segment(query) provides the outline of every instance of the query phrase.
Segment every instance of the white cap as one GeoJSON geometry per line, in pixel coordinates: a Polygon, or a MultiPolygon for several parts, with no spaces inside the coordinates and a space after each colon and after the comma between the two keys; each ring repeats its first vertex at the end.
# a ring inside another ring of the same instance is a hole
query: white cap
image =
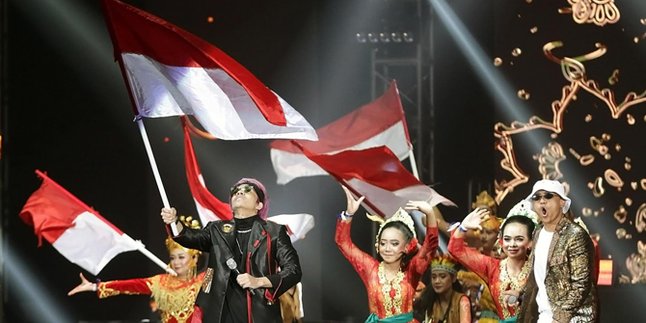
{"type": "Polygon", "coordinates": [[[565,215],[569,209],[571,204],[571,199],[566,196],[565,191],[563,186],[560,182],[553,180],[538,180],[534,185],[532,191],[526,198],[526,200],[531,201],[532,196],[534,196],[538,191],[543,190],[547,192],[555,193],[561,197],[565,202],[564,207],[563,205],[562,211],[565,215]]]}

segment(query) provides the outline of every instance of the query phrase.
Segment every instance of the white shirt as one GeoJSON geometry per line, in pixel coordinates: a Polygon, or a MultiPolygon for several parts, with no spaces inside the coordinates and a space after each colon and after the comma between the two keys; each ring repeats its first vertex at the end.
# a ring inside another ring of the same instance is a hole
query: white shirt
{"type": "Polygon", "coordinates": [[[544,228],[540,231],[538,240],[536,243],[534,252],[535,252],[533,268],[533,271],[536,283],[538,287],[538,291],[536,299],[539,314],[538,323],[552,323],[553,319],[553,314],[546,291],[545,280],[547,272],[547,266],[549,249],[554,233],[547,231],[544,228]]]}

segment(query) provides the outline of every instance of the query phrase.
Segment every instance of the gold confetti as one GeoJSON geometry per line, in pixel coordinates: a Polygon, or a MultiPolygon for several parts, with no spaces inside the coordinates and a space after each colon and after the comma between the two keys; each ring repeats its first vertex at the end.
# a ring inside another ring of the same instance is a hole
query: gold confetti
{"type": "Polygon", "coordinates": [[[517,57],[521,55],[522,54],[522,50],[519,48],[514,48],[511,53],[513,55],[511,56],[517,57]]]}
{"type": "Polygon", "coordinates": [[[494,66],[501,66],[503,62],[503,61],[500,57],[496,57],[493,62],[494,64],[494,66]]]}
{"type": "Polygon", "coordinates": [[[613,70],[612,75],[608,78],[608,82],[610,85],[614,85],[619,82],[619,71],[620,70],[617,69],[613,70]]]}
{"type": "Polygon", "coordinates": [[[627,206],[631,206],[633,201],[632,200],[631,198],[627,198],[625,199],[625,203],[627,206]]]}
{"type": "Polygon", "coordinates": [[[207,18],[207,22],[209,23],[213,23],[214,21],[214,17],[212,16],[208,16],[207,18]]]}
{"type": "Polygon", "coordinates": [[[636,213],[635,228],[636,228],[638,233],[641,233],[646,230],[646,202],[639,207],[639,208],[636,213]]]}
{"type": "Polygon", "coordinates": [[[631,182],[631,187],[634,189],[632,190],[637,190],[638,184],[637,182],[631,182]]]}
{"type": "Polygon", "coordinates": [[[646,25],[646,18],[642,18],[641,20],[640,18],[640,22],[642,25],[646,25]]]}
{"type": "Polygon", "coordinates": [[[605,192],[605,190],[603,186],[603,180],[601,177],[597,177],[597,178],[592,189],[593,195],[596,197],[601,197],[605,192]]]}
{"type": "Polygon", "coordinates": [[[602,140],[605,141],[609,141],[611,139],[611,135],[607,133],[603,133],[602,136],[602,140]]]}
{"type": "Polygon", "coordinates": [[[626,237],[627,233],[625,229],[623,228],[618,228],[616,231],[616,235],[618,239],[624,239],[626,237]]]}
{"type": "Polygon", "coordinates": [[[646,179],[641,179],[640,184],[642,189],[645,190],[646,190],[646,179]]]}
{"type": "Polygon", "coordinates": [[[620,144],[616,144],[615,146],[615,150],[618,152],[621,150],[622,146],[620,144]]]}
{"type": "Polygon", "coordinates": [[[595,159],[595,158],[593,155],[589,154],[588,155],[582,156],[581,157],[579,160],[580,164],[584,166],[587,166],[593,163],[595,159]]]}
{"type": "Polygon", "coordinates": [[[610,160],[611,158],[611,154],[608,154],[608,153],[604,155],[604,157],[606,160],[610,160]]]}
{"type": "Polygon", "coordinates": [[[591,209],[586,207],[587,208],[583,208],[582,211],[583,216],[588,216],[592,215],[592,211],[591,209]]]}
{"type": "Polygon", "coordinates": [[[517,92],[517,96],[521,99],[526,101],[529,100],[530,96],[530,93],[523,89],[521,89],[517,92]]]}
{"type": "Polygon", "coordinates": [[[630,125],[634,125],[635,123],[635,119],[631,114],[627,114],[627,123],[630,125]]]}
{"type": "Polygon", "coordinates": [[[625,162],[624,167],[627,171],[631,170],[631,165],[630,163],[626,163],[625,162]]]}
{"type": "Polygon", "coordinates": [[[592,120],[592,116],[589,114],[588,113],[585,117],[584,121],[588,123],[592,120]]]}
{"type": "Polygon", "coordinates": [[[534,34],[538,31],[538,27],[535,26],[530,29],[530,33],[534,34]]]}
{"type": "Polygon", "coordinates": [[[612,186],[617,187],[621,187],[625,184],[621,178],[614,170],[610,169],[606,169],[604,173],[604,177],[607,183],[612,186]]]}

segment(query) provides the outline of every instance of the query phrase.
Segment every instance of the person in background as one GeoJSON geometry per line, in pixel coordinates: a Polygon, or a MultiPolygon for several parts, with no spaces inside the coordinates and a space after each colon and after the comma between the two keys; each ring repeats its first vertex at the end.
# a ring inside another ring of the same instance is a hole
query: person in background
{"type": "Polygon", "coordinates": [[[94,283],[87,280],[81,272],[80,277],[81,283],[68,292],[68,296],[83,292],[95,291],[100,299],[118,295],[129,295],[138,294],[151,295],[152,300],[151,305],[154,310],[158,310],[163,323],[184,323],[188,322],[197,323],[201,322],[201,316],[195,310],[195,300],[204,279],[204,272],[197,274],[197,264],[200,253],[197,249],[186,249],[168,237],[165,242],[170,258],[170,266],[178,275],[161,274],[150,277],[124,280],[118,280],[94,283]]]}
{"type": "Polygon", "coordinates": [[[425,323],[470,323],[472,318],[471,315],[471,305],[468,296],[462,292],[462,288],[457,279],[458,266],[456,261],[448,255],[433,257],[431,264],[431,285],[427,287],[422,297],[421,304],[425,311],[425,323]]]}
{"type": "Polygon", "coordinates": [[[380,224],[375,245],[378,255],[378,259],[359,249],[352,241],[350,233],[352,219],[364,198],[355,199],[351,192],[343,186],[347,200],[346,210],[339,214],[336,228],[335,241],[341,252],[354,268],[361,278],[367,290],[370,314],[366,321],[367,323],[378,322],[397,323],[416,322],[413,315],[413,300],[416,288],[421,277],[428,267],[431,258],[438,246],[438,231],[431,204],[424,201],[409,201],[406,206],[406,210],[419,210],[427,215],[427,230],[423,244],[419,250],[413,220],[409,214],[401,208],[392,216],[380,224]]]}
{"type": "Polygon", "coordinates": [[[529,260],[533,267],[522,295],[521,308],[518,318],[519,322],[559,323],[570,322],[598,322],[596,283],[594,279],[594,246],[589,234],[580,226],[565,216],[571,205],[571,199],[566,195],[564,187],[560,182],[552,180],[539,180],[534,185],[532,191],[526,199],[530,201],[542,225],[534,233],[534,250],[529,260]]]}

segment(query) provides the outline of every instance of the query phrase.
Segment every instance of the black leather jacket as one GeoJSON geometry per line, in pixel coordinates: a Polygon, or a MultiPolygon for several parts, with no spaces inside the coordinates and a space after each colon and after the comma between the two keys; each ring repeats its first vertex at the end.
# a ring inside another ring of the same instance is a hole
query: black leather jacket
{"type": "MultiPolygon", "coordinates": [[[[255,295],[251,296],[252,300],[251,313],[253,322],[281,322],[280,306],[278,297],[300,281],[302,275],[298,255],[292,245],[285,226],[259,219],[253,223],[249,239],[248,248],[250,269],[249,274],[255,277],[266,277],[272,282],[273,288],[255,290],[255,295]]],[[[231,221],[216,221],[208,223],[204,230],[185,228],[174,240],[186,247],[200,250],[209,253],[207,275],[210,268],[213,272],[212,281],[207,276],[195,304],[202,310],[204,323],[220,323],[226,292],[231,271],[226,264],[226,260],[230,257],[231,252],[228,246],[235,246],[235,223],[231,221]],[[210,288],[205,292],[205,287],[210,283],[210,288]]]]}

